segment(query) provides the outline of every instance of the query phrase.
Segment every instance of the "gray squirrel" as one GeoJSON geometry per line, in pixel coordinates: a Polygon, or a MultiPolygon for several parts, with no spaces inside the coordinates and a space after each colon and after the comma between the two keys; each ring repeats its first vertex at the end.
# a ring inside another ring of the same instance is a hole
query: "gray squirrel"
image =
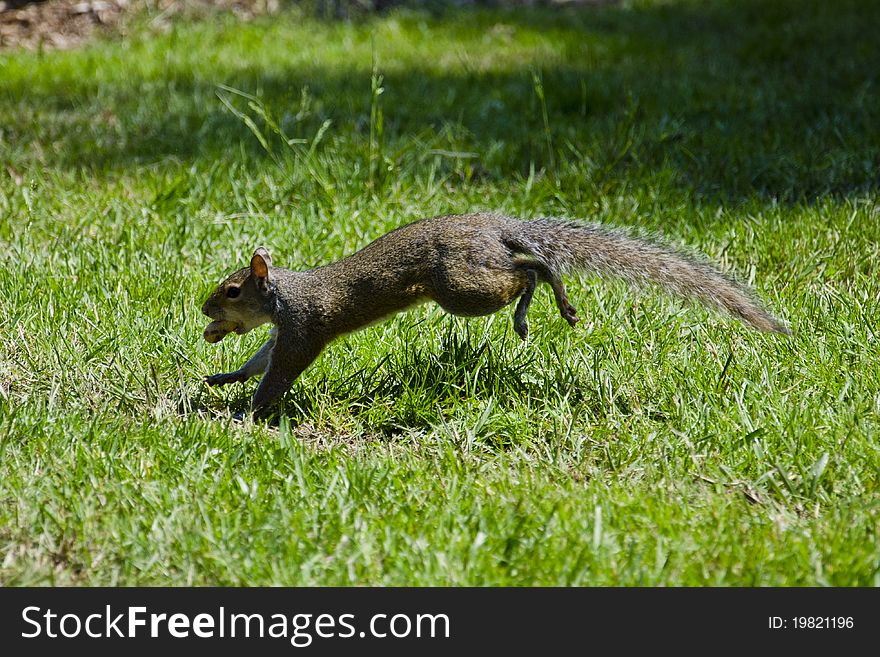
{"type": "Polygon", "coordinates": [[[567,296],[561,274],[577,270],[619,277],[636,284],[653,283],[682,296],[728,312],[758,330],[789,335],[789,328],[761,307],[748,289],[699,259],[619,229],[596,223],[546,218],[527,220],[487,213],[431,217],[397,228],[340,261],[303,272],[274,267],[269,253],[262,247],[255,250],[249,265],[226,278],[202,305],[202,312],[213,320],[204,330],[204,340],[215,344],[231,333],[242,335],[267,322],[274,325],[268,340],[239,370],[207,376],[204,381],[212,386],[244,381],[260,373],[264,375],[252,399],[252,411],[259,417],[273,405],[331,341],[420,303],[434,301],[452,315],[477,316],[491,314],[517,300],[512,328],[524,341],[528,335],[527,311],[538,283],[549,283],[561,315],[573,328],[580,319],[567,296]]]}

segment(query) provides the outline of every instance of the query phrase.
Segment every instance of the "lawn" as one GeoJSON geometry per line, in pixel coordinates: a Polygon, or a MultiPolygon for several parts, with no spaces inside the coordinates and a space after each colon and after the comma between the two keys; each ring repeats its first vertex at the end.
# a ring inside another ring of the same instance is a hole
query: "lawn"
{"type": "Polygon", "coordinates": [[[161,22],[146,14],[122,37],[109,34],[75,50],[0,53],[0,583],[119,585],[880,585],[880,353],[876,331],[880,323],[880,79],[880,3],[849,1],[656,1],[539,9],[399,11],[342,21],[317,21],[293,9],[245,23],[225,15],[161,22]],[[308,268],[340,258],[392,228],[425,216],[479,209],[528,216],[579,217],[661,233],[669,243],[701,251],[756,291],[796,331],[793,337],[759,334],[733,320],[657,292],[586,277],[567,279],[569,293],[583,321],[571,331],[544,289],[535,296],[528,344],[515,337],[510,307],[488,318],[457,320],[430,304],[339,340],[295,383],[277,423],[238,422],[257,381],[209,390],[202,377],[239,366],[263,342],[265,330],[207,345],[200,305],[215,284],[263,244],[281,267],[308,268]]]}

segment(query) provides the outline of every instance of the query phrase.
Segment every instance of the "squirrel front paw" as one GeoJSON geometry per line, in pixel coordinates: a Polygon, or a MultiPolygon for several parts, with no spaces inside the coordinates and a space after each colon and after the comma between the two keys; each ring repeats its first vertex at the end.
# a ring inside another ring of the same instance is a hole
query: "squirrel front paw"
{"type": "Polygon", "coordinates": [[[216,386],[225,385],[230,383],[239,382],[244,380],[238,372],[232,372],[228,373],[220,373],[207,376],[203,379],[205,383],[210,386],[216,386]]]}

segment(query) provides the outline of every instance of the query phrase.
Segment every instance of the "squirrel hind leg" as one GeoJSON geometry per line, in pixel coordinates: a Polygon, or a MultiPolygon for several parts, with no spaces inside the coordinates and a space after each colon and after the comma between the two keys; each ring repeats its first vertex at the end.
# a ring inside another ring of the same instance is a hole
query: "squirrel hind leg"
{"type": "Polygon", "coordinates": [[[527,262],[520,264],[521,269],[528,274],[529,286],[521,298],[515,317],[525,320],[525,313],[534,291],[535,282],[539,276],[540,282],[545,282],[551,286],[556,304],[562,316],[573,329],[579,321],[576,310],[568,298],[565,286],[560,276],[550,267],[540,262],[527,262]],[[522,312],[520,314],[520,308],[523,304],[522,312]]]}
{"type": "Polygon", "coordinates": [[[528,329],[527,312],[535,291],[537,283],[537,272],[533,269],[526,269],[527,283],[525,289],[520,297],[514,313],[514,330],[523,341],[527,340],[528,336],[528,329]]]}
{"type": "Polygon", "coordinates": [[[552,289],[556,303],[560,311],[561,316],[567,321],[573,329],[579,321],[576,310],[570,302],[568,298],[564,284],[558,276],[554,276],[552,279],[547,281],[550,285],[552,289]]]}

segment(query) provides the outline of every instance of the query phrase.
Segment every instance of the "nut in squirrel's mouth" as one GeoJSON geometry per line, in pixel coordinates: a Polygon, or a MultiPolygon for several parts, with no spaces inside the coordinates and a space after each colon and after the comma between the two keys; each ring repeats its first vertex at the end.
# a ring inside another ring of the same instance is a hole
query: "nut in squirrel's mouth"
{"type": "Polygon", "coordinates": [[[232,332],[239,334],[243,333],[241,324],[227,320],[218,320],[212,322],[204,329],[203,336],[206,341],[210,343],[220,342],[227,335],[232,332]]]}

